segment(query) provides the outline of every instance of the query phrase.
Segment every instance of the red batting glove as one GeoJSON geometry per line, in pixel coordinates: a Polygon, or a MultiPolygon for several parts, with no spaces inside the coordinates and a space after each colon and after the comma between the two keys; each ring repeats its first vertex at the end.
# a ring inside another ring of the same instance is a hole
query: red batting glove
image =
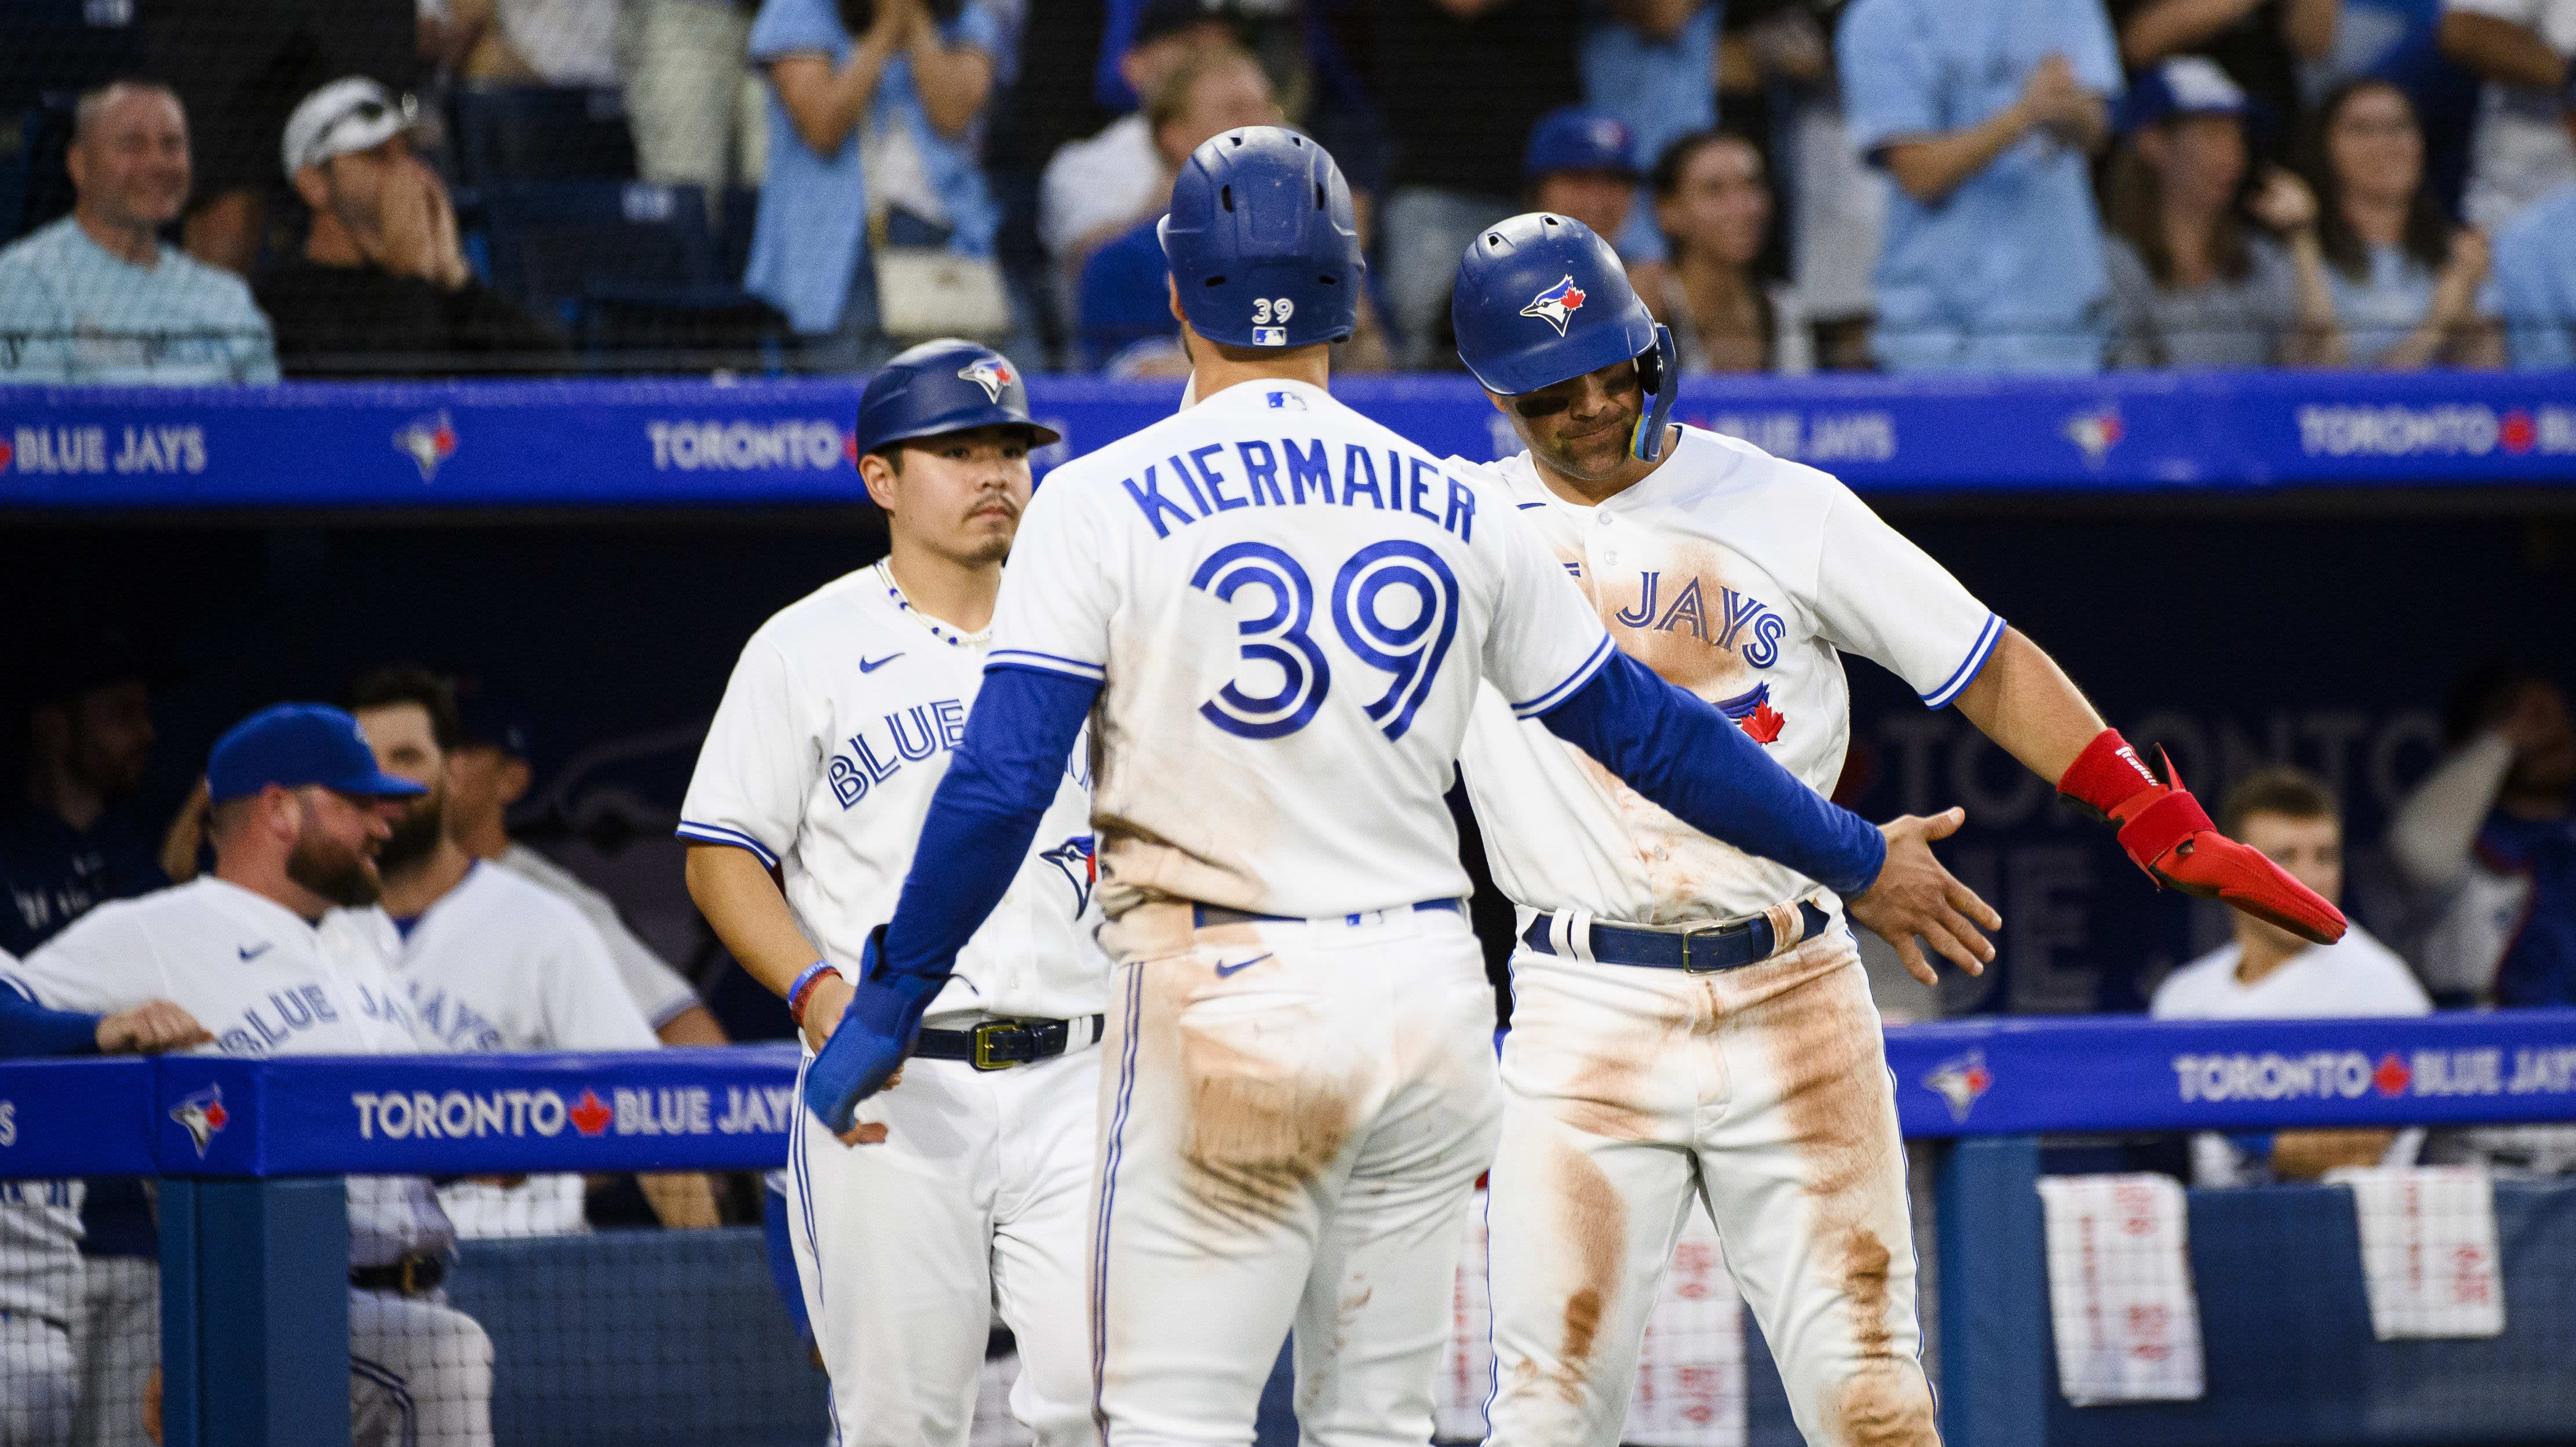
{"type": "Polygon", "coordinates": [[[2181,784],[2168,757],[2160,756],[2168,783],[2158,780],[2116,730],[2104,729],[2079,756],[2058,783],[2060,794],[2100,818],[2119,825],[2117,839],[2129,856],[2158,883],[2203,898],[2217,898],[2246,913],[2318,944],[2332,944],[2344,935],[2348,922],[2335,906],[2290,876],[2263,854],[2220,833],[2198,801],[2181,784]]]}

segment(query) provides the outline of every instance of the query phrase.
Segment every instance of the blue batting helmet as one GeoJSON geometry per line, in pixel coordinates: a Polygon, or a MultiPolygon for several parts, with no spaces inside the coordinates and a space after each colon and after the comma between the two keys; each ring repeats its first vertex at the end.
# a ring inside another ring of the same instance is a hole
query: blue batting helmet
{"type": "Polygon", "coordinates": [[[1658,458],[1680,378],[1672,334],[1655,320],[1635,293],[1614,250],[1580,221],[1548,213],[1530,213],[1511,218],[1481,231],[1460,262],[1452,293],[1452,321],[1462,362],[1487,391],[1504,396],[1526,394],[1634,358],[1648,406],[1631,439],[1631,454],[1647,462],[1658,458]]]}
{"type": "Polygon", "coordinates": [[[1347,183],[1330,155],[1311,139],[1281,127],[1259,126],[1231,130],[1201,145],[1182,168],[1158,232],[1191,329],[1211,342],[1242,347],[1297,347],[1344,339],[1354,332],[1365,268],[1347,183]]]}
{"type": "Polygon", "coordinates": [[[944,339],[923,343],[896,355],[868,381],[858,405],[854,431],[855,452],[862,456],[901,441],[995,425],[1015,425],[1028,428],[1035,446],[1058,441],[1058,433],[1031,420],[1024,386],[1019,370],[998,351],[964,340],[944,339]]]}

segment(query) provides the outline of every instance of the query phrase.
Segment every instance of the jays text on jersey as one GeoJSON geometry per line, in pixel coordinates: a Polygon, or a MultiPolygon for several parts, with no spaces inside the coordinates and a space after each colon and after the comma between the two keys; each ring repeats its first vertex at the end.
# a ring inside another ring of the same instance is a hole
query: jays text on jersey
{"type": "Polygon", "coordinates": [[[1113,913],[1143,898],[1187,899],[1274,915],[1331,916],[1459,896],[1468,888],[1442,797],[1481,670],[1524,717],[1549,710],[1592,677],[1610,646],[1536,538],[1476,480],[1302,382],[1246,382],[1052,472],[1025,515],[997,607],[991,662],[1106,683],[1094,725],[1101,888],[1113,913]]]}
{"type": "MultiPolygon", "coordinates": [[[[1845,763],[1849,694],[1840,654],[1854,652],[1896,672],[1933,708],[1947,704],[1975,675],[2005,626],[1946,571],[1829,475],[1718,434],[1683,426],[1669,459],[1644,479],[1596,507],[1565,502],[1539,481],[1526,454],[1486,466],[1450,459],[1452,470],[1472,469],[1546,541],[1622,651],[1724,711],[1803,783],[1830,797],[1845,763]]],[[[1488,691],[1477,708],[1460,757],[1498,885],[1526,910],[1585,910],[1605,920],[1665,924],[1754,913],[1817,888],[1789,866],[1750,855],[1691,828],[1488,691]]]]}
{"type": "MultiPolygon", "coordinates": [[[[981,683],[985,653],[909,609],[882,563],[847,575],[777,613],[746,644],[712,724],[684,803],[680,838],[746,848],[779,872],[790,907],[803,933],[837,963],[855,971],[868,933],[891,916],[922,825],[981,683]]],[[[1106,966],[1087,930],[1093,883],[1089,749],[1078,740],[1030,852],[1005,897],[958,957],[956,975],[930,1009],[929,1019],[965,1014],[1064,1019],[1097,1013],[1105,1006],[1106,966]]]]}
{"type": "MultiPolygon", "coordinates": [[[[333,911],[315,925],[262,896],[212,875],[135,899],[102,904],[0,977],[48,1007],[104,1014],[130,1009],[159,998],[180,1005],[216,1037],[206,1050],[257,1057],[279,1054],[416,1054],[425,1046],[414,1034],[412,1015],[361,922],[348,911],[333,911]]],[[[415,1177],[350,1177],[348,1183],[352,1264],[379,1265],[417,1251],[444,1251],[454,1236],[427,1183],[415,1177]]]]}

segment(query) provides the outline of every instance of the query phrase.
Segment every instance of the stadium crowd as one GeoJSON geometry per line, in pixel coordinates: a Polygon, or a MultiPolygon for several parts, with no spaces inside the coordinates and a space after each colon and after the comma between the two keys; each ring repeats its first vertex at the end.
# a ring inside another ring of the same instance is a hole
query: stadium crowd
{"type": "Polygon", "coordinates": [[[1167,374],[1180,365],[1155,229],[1179,161],[1227,128],[1279,119],[1323,140],[1354,180],[1372,256],[1371,304],[1345,369],[1448,367],[1447,278],[1477,230],[1520,209],[1557,209],[1615,237],[1640,289],[1699,371],[2084,372],[2106,367],[2561,367],[2576,362],[2576,4],[2568,0],[1146,0],[350,0],[340,3],[31,0],[0,18],[0,300],[0,381],[261,382],[278,376],[684,368],[857,369],[927,335],[970,334],[1067,368],[1167,374]]]}

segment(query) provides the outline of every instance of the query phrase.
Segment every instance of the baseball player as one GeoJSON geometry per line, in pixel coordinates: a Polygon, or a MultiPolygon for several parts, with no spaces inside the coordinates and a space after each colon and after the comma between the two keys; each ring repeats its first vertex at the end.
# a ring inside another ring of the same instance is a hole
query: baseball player
{"type": "MultiPolygon", "coordinates": [[[[1108,966],[1089,939],[1092,884],[1087,755],[1070,735],[1052,743],[1041,837],[1004,859],[980,861],[1003,905],[970,942],[935,1002],[905,1089],[864,1135],[844,1144],[800,1116],[791,1140],[789,1195],[794,1253],[810,1325],[828,1373],[839,1442],[965,1447],[994,1311],[1013,1329],[1024,1362],[1011,1410],[1047,1446],[1093,1442],[1082,1293],[1091,1115],[1108,966]]],[[[888,520],[890,554],[777,612],[748,641],[711,725],[682,808],[690,894],[738,961],[788,1002],[813,1047],[839,1019],[869,931],[889,917],[916,838],[978,697],[996,589],[1032,484],[1028,450],[1057,436],[1031,421],[1019,372],[997,351],[942,340],[902,352],[867,383],[854,424],[861,477],[888,520]]]]}
{"type": "MultiPolygon", "coordinates": [[[[1465,774],[1497,882],[1518,905],[1514,1027],[1503,1048],[1504,1130],[1491,1181],[1490,1261],[1495,1363],[1491,1440],[1499,1446],[1616,1443],[1632,1384],[1638,1339],[1692,1199],[1704,1203],[1778,1363],[1806,1440],[1843,1446],[1935,1442],[1931,1401],[1919,1363],[1903,1154],[1879,1026],[1837,886],[1792,860],[1694,829],[1562,741],[1519,721],[1489,689],[1466,733],[1465,774]]],[[[2219,897],[2314,940],[2341,934],[2341,915],[2262,856],[2218,834],[2188,792],[2151,774],[2050,660],[1828,475],[1669,419],[1678,376],[1672,341],[1634,296],[1612,249],[1577,221],[1532,213],[1490,227],[1470,246],[1457,275],[1452,313],[1462,357],[1528,449],[1485,473],[1497,502],[1530,524],[1582,591],[1556,600],[1606,627],[1621,650],[1712,705],[1820,796],[1840,775],[1849,730],[1842,652],[1859,653],[1900,675],[1932,706],[1952,706],[2076,802],[2121,823],[2121,844],[2159,882],[2219,897]]],[[[1971,973],[1991,950],[1956,927],[1924,936],[1971,973]]],[[[1883,930],[1919,979],[1935,976],[1913,939],[1883,930]]]]}
{"type": "MultiPolygon", "coordinates": [[[[253,715],[217,740],[207,766],[215,871],[184,885],[99,907],[1,975],[0,982],[50,1009],[115,1012],[165,998],[213,1033],[212,1048],[236,1055],[417,1053],[425,1046],[384,962],[351,911],[373,903],[381,887],[373,855],[391,831],[381,801],[417,794],[420,786],[383,773],[350,715],[316,704],[282,704],[253,715]]],[[[455,1236],[427,1182],[416,1177],[348,1177],[353,1441],[392,1446],[427,1439],[473,1447],[489,1445],[492,1348],[480,1325],[447,1305],[439,1291],[455,1236]]]]}
{"type": "Polygon", "coordinates": [[[1505,504],[1327,393],[1328,344],[1352,333],[1363,271],[1347,188],[1330,156],[1295,132],[1259,126],[1217,136],[1189,158],[1162,230],[1198,401],[1181,413],[1053,472],[1031,506],[1000,594],[983,689],[931,809],[893,920],[867,942],[857,993],[805,1076],[806,1098],[830,1129],[858,1134],[904,1118],[918,1071],[880,1095],[933,1003],[958,987],[949,963],[990,911],[1054,801],[1059,760],[1093,718],[1104,944],[1119,962],[1099,1100],[1099,1183],[1089,1255],[1098,1408],[1112,1443],[1246,1443],[1280,1341],[1295,1322],[1301,1431],[1309,1443],[1423,1443],[1464,1207],[1490,1156],[1498,1115],[1490,991],[1460,901],[1468,886],[1442,797],[1480,678],[1681,813],[1858,893],[1886,929],[1935,928],[1967,894],[1932,860],[1919,819],[1882,832],[1806,791],[1713,709],[1619,657],[1557,564],[1505,504]]]}
{"type": "MultiPolygon", "coordinates": [[[[626,1051],[658,1049],[659,1041],[623,986],[596,929],[569,902],[509,871],[494,868],[466,853],[445,826],[449,754],[461,733],[453,691],[445,680],[416,666],[393,666],[372,671],[355,682],[349,702],[382,770],[421,786],[423,792],[403,801],[377,865],[385,883],[379,905],[358,915],[405,988],[418,1028],[446,1051],[626,1051]]],[[[440,1198],[459,1234],[469,1238],[573,1234],[585,1231],[585,1182],[579,1173],[550,1172],[515,1180],[467,1179],[441,1187],[440,1198]]],[[[637,1177],[657,1215],[668,1226],[708,1227],[718,1224],[712,1189],[703,1174],[645,1172],[637,1177]]]]}
{"type": "MultiPolygon", "coordinates": [[[[77,1180],[0,1180],[0,1447],[61,1447],[71,1441],[79,1391],[75,1330],[80,1313],[85,1264],[82,1258],[84,1183],[77,1180]]],[[[0,951],[0,1059],[127,1053],[155,1053],[206,1042],[212,1037],[179,1006],[159,999],[126,1011],[101,1014],[46,1009],[18,990],[8,977],[17,959],[0,951]]],[[[0,1145],[7,1144],[16,1122],[0,1113],[0,1145]]]]}

